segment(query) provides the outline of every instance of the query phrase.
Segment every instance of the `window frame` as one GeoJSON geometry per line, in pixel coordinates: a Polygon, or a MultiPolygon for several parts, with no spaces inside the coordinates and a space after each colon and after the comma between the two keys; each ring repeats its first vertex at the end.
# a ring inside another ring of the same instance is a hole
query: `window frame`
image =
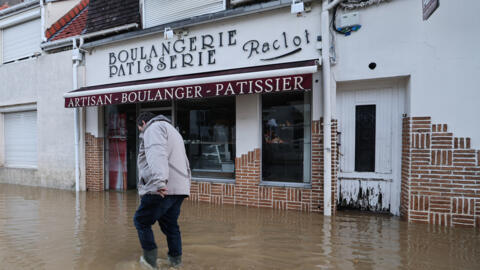
{"type": "Polygon", "coordinates": [[[1,148],[0,155],[0,168],[6,168],[25,169],[38,170],[38,112],[36,104],[23,104],[25,105],[9,106],[0,108],[0,150],[1,148]],[[5,114],[10,113],[21,113],[24,112],[36,112],[37,133],[36,142],[37,147],[36,152],[37,157],[35,165],[11,165],[7,164],[6,150],[5,121],[5,114]]]}
{"type": "MultiPolygon", "coordinates": [[[[233,171],[231,177],[226,177],[223,175],[213,176],[215,175],[209,176],[197,176],[193,175],[194,170],[191,161],[187,154],[189,160],[192,173],[192,181],[193,180],[201,182],[207,182],[230,183],[235,183],[236,179],[236,165],[235,167],[237,146],[236,135],[235,131],[237,127],[236,110],[236,96],[227,96],[225,97],[216,97],[206,98],[203,100],[214,100],[219,98],[222,99],[226,99],[228,98],[233,99],[233,108],[232,106],[233,111],[234,119],[233,117],[234,125],[233,123],[234,128],[232,143],[233,143],[235,152],[232,153],[233,157],[233,171]]],[[[176,128],[180,130],[178,112],[182,105],[178,103],[180,103],[183,101],[189,101],[187,100],[176,100],[173,107],[174,115],[174,121],[173,123],[176,128]]],[[[182,134],[182,138],[185,140],[182,134]]],[[[187,148],[186,144],[184,143],[186,148],[187,148]]]]}
{"type": "MultiPolygon", "coordinates": [[[[263,101],[264,95],[280,95],[284,93],[264,94],[260,95],[260,102],[259,119],[260,137],[260,153],[261,159],[260,174],[260,186],[288,187],[301,188],[312,188],[312,151],[313,147],[312,142],[312,136],[313,106],[313,90],[305,90],[301,92],[304,94],[309,93],[309,97],[308,101],[310,106],[309,114],[310,124],[309,122],[310,132],[310,140],[309,147],[308,151],[310,155],[309,162],[309,173],[308,182],[306,182],[305,175],[302,182],[294,182],[274,181],[264,180],[263,175],[263,137],[263,101]]],[[[305,101],[305,95],[304,98],[305,101]]],[[[305,156],[304,159],[305,162],[305,156]]]]}

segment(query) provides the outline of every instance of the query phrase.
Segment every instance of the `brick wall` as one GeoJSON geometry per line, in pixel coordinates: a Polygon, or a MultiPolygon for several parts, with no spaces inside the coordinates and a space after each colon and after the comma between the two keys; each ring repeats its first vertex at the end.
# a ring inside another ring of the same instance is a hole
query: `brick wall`
{"type": "Polygon", "coordinates": [[[401,215],[410,221],[450,226],[480,227],[480,152],[470,148],[470,138],[454,137],[453,133],[449,132],[446,124],[432,124],[430,117],[403,118],[402,166],[401,215]]]}
{"type": "MultiPolygon", "coordinates": [[[[261,149],[254,149],[247,154],[245,154],[235,159],[235,183],[214,183],[193,181],[191,189],[191,200],[200,201],[218,204],[232,204],[256,207],[321,212],[323,211],[323,126],[321,121],[312,121],[312,165],[311,188],[276,187],[260,185],[261,181],[261,149]]],[[[332,125],[332,214],[335,214],[336,206],[337,171],[338,165],[337,128],[337,122],[333,120],[332,125]]]]}
{"type": "Polygon", "coordinates": [[[95,138],[91,133],[85,133],[85,156],[86,182],[86,186],[87,190],[92,191],[104,191],[104,167],[103,150],[104,138],[95,138]]]}

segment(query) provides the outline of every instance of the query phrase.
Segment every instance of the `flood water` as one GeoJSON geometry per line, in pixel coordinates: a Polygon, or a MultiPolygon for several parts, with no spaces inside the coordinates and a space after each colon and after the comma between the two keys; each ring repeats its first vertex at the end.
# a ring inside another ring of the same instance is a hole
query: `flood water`
{"type": "MultiPolygon", "coordinates": [[[[251,208],[241,206],[215,205],[185,201],[180,219],[183,241],[183,269],[480,269],[480,231],[468,228],[446,228],[421,224],[409,224],[395,217],[354,212],[340,212],[333,218],[324,217],[320,214],[251,208]]],[[[92,192],[81,192],[77,198],[75,192],[4,184],[0,184],[0,269],[142,269],[137,262],[141,251],[132,219],[138,203],[138,198],[135,191],[98,193],[92,192]]],[[[165,239],[156,225],[154,230],[161,258],[166,259],[165,239]]],[[[161,269],[169,269],[164,264],[161,269]]]]}

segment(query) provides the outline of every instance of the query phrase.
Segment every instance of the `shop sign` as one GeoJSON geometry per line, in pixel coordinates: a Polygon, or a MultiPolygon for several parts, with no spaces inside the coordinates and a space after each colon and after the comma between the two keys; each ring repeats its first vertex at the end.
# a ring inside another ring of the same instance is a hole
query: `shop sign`
{"type": "Polygon", "coordinates": [[[155,102],[167,100],[176,100],[238,95],[253,94],[274,93],[292,91],[302,91],[311,90],[312,86],[312,74],[301,74],[297,75],[293,75],[230,81],[179,86],[127,91],[122,91],[121,87],[117,93],[88,94],[85,90],[85,95],[76,97],[65,97],[65,108],[92,106],[101,106],[117,104],[142,103],[147,102],[155,102]]]}
{"type": "Polygon", "coordinates": [[[154,34],[142,37],[115,42],[93,48],[85,57],[86,73],[86,86],[90,86],[160,78],[243,68],[318,59],[321,55],[316,47],[317,39],[321,32],[320,25],[320,18],[321,8],[314,8],[300,17],[290,14],[289,10],[283,9],[272,11],[264,16],[242,16],[226,20],[219,23],[211,23],[188,27],[176,33],[173,38],[165,39],[163,33],[154,34]]]}
{"type": "Polygon", "coordinates": [[[214,34],[209,34],[197,35],[186,38],[182,38],[172,41],[166,40],[147,46],[130,47],[108,52],[109,77],[122,77],[147,73],[160,73],[166,70],[182,69],[192,67],[199,67],[213,65],[217,65],[217,51],[225,47],[236,47],[240,46],[241,50],[237,56],[247,59],[257,56],[266,64],[270,61],[280,59],[300,52],[303,46],[310,44],[311,40],[311,33],[306,29],[294,34],[285,32],[285,31],[280,34],[269,39],[251,39],[246,41],[241,44],[237,41],[237,29],[227,31],[214,34]],[[272,52],[274,56],[265,56],[272,52]]]}

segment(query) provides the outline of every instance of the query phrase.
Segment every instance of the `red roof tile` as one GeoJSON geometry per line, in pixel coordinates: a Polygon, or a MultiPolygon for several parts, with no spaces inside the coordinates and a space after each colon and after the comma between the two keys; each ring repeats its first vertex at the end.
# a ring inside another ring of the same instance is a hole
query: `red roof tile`
{"type": "Polygon", "coordinates": [[[87,18],[89,0],[83,0],[74,7],[61,18],[54,23],[51,27],[47,29],[45,35],[49,42],[50,41],[57,40],[78,35],[82,34],[86,26],[86,22],[87,18]]]}
{"type": "Polygon", "coordinates": [[[83,30],[85,29],[88,12],[88,8],[85,8],[78,16],[71,21],[63,28],[59,31],[57,31],[51,40],[52,41],[70,37],[82,34],[83,30]]]}

